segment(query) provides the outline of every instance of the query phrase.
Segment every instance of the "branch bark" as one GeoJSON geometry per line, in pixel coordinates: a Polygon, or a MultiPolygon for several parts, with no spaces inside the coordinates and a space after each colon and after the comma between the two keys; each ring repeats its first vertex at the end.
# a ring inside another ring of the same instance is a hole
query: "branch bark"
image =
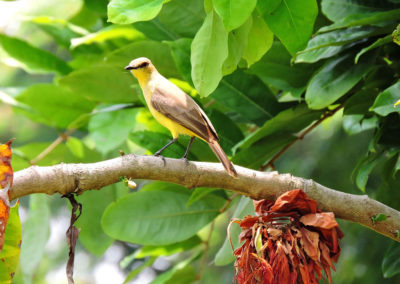
{"type": "Polygon", "coordinates": [[[202,162],[187,162],[177,159],[163,159],[159,157],[149,156],[138,156],[131,154],[100,162],[87,164],[62,164],[46,167],[32,166],[26,169],[14,173],[14,184],[10,191],[11,200],[27,195],[37,193],[43,193],[50,194],[59,193],[63,195],[74,192],[81,193],[87,190],[98,189],[117,182],[123,177],[164,181],[179,184],[188,188],[203,187],[216,187],[234,191],[240,194],[248,196],[254,199],[275,199],[284,192],[294,189],[303,189],[309,196],[317,201],[321,210],[334,213],[336,217],[361,224],[375,231],[400,242],[397,233],[400,228],[400,212],[364,195],[355,195],[345,193],[328,188],[313,181],[304,179],[287,174],[280,174],[276,172],[261,172],[237,166],[238,179],[234,179],[227,174],[221,164],[202,162]],[[384,214],[389,217],[384,221],[373,223],[371,217],[380,213],[384,214]]]}

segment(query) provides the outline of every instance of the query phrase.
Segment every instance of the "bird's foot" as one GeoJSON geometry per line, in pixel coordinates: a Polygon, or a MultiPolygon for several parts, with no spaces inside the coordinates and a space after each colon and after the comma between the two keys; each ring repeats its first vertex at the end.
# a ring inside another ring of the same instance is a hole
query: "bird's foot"
{"type": "Polygon", "coordinates": [[[156,152],[153,156],[158,157],[160,157],[163,161],[165,167],[166,163],[165,157],[160,154],[160,153],[156,152]]]}
{"type": "Polygon", "coordinates": [[[187,157],[185,156],[184,156],[180,159],[186,162],[185,163],[187,166],[189,163],[189,161],[187,157]]]}

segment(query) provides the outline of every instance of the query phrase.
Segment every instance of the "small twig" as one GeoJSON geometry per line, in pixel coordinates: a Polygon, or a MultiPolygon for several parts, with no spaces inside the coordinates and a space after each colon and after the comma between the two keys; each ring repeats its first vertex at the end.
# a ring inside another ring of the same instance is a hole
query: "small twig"
{"type": "Polygon", "coordinates": [[[74,129],[70,129],[65,132],[59,135],[59,137],[45,149],[33,159],[30,162],[31,165],[35,165],[36,164],[50,153],[60,144],[64,141],[68,139],[68,137],[76,130],[74,129]]]}
{"type": "Polygon", "coordinates": [[[298,141],[301,140],[309,133],[319,125],[327,118],[332,116],[338,111],[345,106],[342,104],[332,110],[327,111],[322,117],[305,130],[293,141],[287,145],[283,148],[276,154],[266,163],[260,167],[260,171],[264,171],[267,167],[269,167],[274,170],[274,165],[275,161],[291,147],[298,141]]]}
{"type": "Polygon", "coordinates": [[[69,248],[69,256],[66,268],[66,273],[68,280],[68,284],[74,284],[73,276],[74,266],[74,262],[75,250],[76,244],[80,230],[73,225],[78,219],[82,213],[82,204],[76,201],[74,194],[68,194],[61,197],[68,198],[72,206],[71,213],[70,225],[66,233],[67,240],[69,248]],[[75,212],[79,211],[78,216],[75,212]]]}

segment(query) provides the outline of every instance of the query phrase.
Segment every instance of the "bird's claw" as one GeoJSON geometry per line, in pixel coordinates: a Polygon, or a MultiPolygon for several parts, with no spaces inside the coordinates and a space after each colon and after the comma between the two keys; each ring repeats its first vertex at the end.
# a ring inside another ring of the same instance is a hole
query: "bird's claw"
{"type": "Polygon", "coordinates": [[[181,160],[185,161],[185,164],[188,165],[189,163],[189,162],[188,158],[184,156],[184,157],[181,158],[181,160]]]}
{"type": "Polygon", "coordinates": [[[163,160],[164,166],[166,165],[166,161],[164,156],[163,156],[159,153],[156,152],[153,156],[158,157],[159,157],[163,160]]]}

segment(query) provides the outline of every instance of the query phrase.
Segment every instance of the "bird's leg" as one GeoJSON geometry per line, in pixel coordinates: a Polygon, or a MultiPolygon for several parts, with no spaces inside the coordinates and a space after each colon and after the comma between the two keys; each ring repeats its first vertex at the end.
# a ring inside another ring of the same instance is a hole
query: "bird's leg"
{"type": "Polygon", "coordinates": [[[167,148],[178,140],[178,138],[173,138],[175,139],[172,139],[169,143],[164,146],[153,155],[155,156],[160,156],[161,153],[167,148]]]}
{"type": "Polygon", "coordinates": [[[188,156],[191,146],[195,138],[195,136],[193,136],[189,142],[185,153],[183,157],[181,159],[185,160],[186,164],[188,161],[187,156],[188,156]]]}

